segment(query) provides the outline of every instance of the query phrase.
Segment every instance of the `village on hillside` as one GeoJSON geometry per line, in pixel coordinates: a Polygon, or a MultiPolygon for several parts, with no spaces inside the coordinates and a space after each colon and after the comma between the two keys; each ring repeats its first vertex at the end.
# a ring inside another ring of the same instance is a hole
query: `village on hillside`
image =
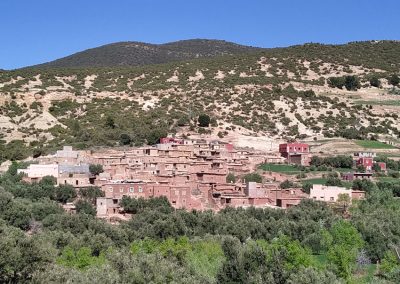
{"type": "MultiPolygon", "coordinates": [[[[370,152],[356,152],[346,166],[339,165],[337,169],[324,169],[315,171],[313,183],[302,183],[300,179],[305,178],[304,170],[315,170],[317,161],[324,166],[321,160],[309,144],[296,142],[279,144],[279,148],[270,153],[249,149],[235,147],[235,145],[217,140],[193,139],[182,139],[167,137],[162,139],[154,146],[132,147],[120,149],[86,150],[75,150],[68,145],[54,154],[37,158],[25,169],[19,169],[18,173],[24,174],[23,180],[31,183],[38,182],[46,176],[55,177],[57,185],[71,185],[77,190],[82,188],[97,187],[104,193],[96,201],[97,217],[110,221],[127,220],[131,215],[120,205],[124,197],[148,199],[158,197],[165,197],[174,208],[190,210],[209,210],[218,211],[227,207],[286,208],[297,205],[304,199],[308,198],[333,204],[349,204],[354,200],[364,198],[366,192],[344,186],[354,180],[372,180],[375,172],[386,172],[386,163],[373,161],[377,154],[370,152]],[[296,174],[279,170],[287,168],[298,169],[300,174],[296,174]],[[323,178],[333,181],[326,183],[323,178]],[[337,184],[337,179],[343,183],[337,184]]],[[[69,212],[75,213],[74,203],[67,203],[62,206],[69,212]]]]}

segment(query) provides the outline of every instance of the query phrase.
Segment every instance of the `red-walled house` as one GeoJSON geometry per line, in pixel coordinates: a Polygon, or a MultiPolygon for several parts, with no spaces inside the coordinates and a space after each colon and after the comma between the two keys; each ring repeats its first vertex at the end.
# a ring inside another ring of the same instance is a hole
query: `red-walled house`
{"type": "Polygon", "coordinates": [[[356,163],[358,167],[360,165],[364,166],[364,167],[367,171],[371,171],[372,170],[373,162],[373,158],[371,157],[360,157],[357,161],[356,163]]]}
{"type": "Polygon", "coordinates": [[[308,153],[309,153],[309,145],[305,143],[299,143],[295,142],[293,143],[288,143],[280,144],[279,147],[279,151],[283,157],[287,158],[289,154],[308,153]]]}
{"type": "Polygon", "coordinates": [[[105,199],[112,199],[114,204],[119,204],[119,202],[122,198],[124,196],[135,198],[139,198],[141,197],[147,199],[153,197],[166,197],[174,208],[185,208],[189,210],[194,209],[202,209],[202,205],[200,201],[193,197],[191,188],[187,185],[175,185],[151,183],[135,182],[122,182],[120,183],[107,183],[102,185],[102,190],[105,194],[105,199]]]}
{"type": "Polygon", "coordinates": [[[289,164],[290,163],[297,164],[305,166],[309,165],[310,161],[309,150],[309,145],[305,143],[299,143],[295,142],[293,143],[288,143],[280,144],[279,147],[279,151],[282,157],[286,158],[289,164]]]}

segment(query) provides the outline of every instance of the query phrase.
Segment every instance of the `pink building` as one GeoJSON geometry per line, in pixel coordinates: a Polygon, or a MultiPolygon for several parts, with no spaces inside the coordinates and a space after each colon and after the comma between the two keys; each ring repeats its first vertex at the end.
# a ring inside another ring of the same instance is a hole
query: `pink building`
{"type": "Polygon", "coordinates": [[[286,159],[289,155],[296,154],[300,154],[309,153],[309,145],[305,143],[299,143],[295,142],[293,143],[288,143],[280,144],[279,147],[279,151],[283,157],[284,156],[286,159]]]}
{"type": "Polygon", "coordinates": [[[307,194],[304,193],[301,189],[297,188],[279,189],[281,188],[273,188],[269,190],[269,196],[271,200],[272,204],[273,204],[281,208],[286,209],[293,206],[297,206],[303,199],[307,198],[307,194]]]}
{"type": "MultiPolygon", "coordinates": [[[[137,182],[131,181],[133,182],[108,183],[101,186],[105,194],[105,198],[116,200],[115,202],[119,203],[123,196],[135,198],[139,198],[141,197],[146,199],[154,197],[166,197],[174,208],[184,208],[189,210],[194,209],[201,209],[202,205],[199,199],[197,199],[192,195],[192,191],[189,185],[175,185],[152,183],[137,182]]],[[[197,192],[200,197],[201,192],[197,192]]]]}
{"type": "Polygon", "coordinates": [[[349,189],[343,188],[345,187],[332,186],[328,186],[316,184],[314,184],[310,191],[310,198],[315,200],[320,201],[331,203],[333,203],[337,202],[340,195],[344,194],[349,196],[351,202],[352,198],[356,199],[360,199],[364,198],[365,194],[365,192],[361,191],[353,191],[349,189]]]}

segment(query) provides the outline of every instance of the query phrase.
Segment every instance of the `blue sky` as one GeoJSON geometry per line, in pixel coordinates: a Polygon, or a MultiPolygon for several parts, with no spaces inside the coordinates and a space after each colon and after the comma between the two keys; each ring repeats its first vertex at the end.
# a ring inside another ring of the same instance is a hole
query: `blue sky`
{"type": "Polygon", "coordinates": [[[200,38],[222,39],[248,45],[267,47],[285,46],[310,42],[333,43],[344,43],[350,41],[376,39],[400,40],[400,0],[241,0],[144,0],[140,1],[130,0],[0,0],[0,68],[9,69],[50,61],[88,48],[119,41],[141,41],[153,43],[161,43],[183,39],[200,38]]]}

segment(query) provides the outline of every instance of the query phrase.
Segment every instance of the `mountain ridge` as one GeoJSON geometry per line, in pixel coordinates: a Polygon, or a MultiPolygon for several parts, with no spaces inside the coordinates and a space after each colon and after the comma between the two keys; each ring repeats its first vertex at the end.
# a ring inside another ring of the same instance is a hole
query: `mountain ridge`
{"type": "Polygon", "coordinates": [[[107,44],[77,52],[72,54],[55,60],[40,64],[24,67],[21,69],[30,68],[63,68],[70,67],[74,68],[79,67],[107,67],[130,66],[139,66],[168,63],[177,61],[181,61],[199,58],[203,58],[226,55],[231,55],[243,53],[254,52],[263,50],[263,48],[242,45],[224,40],[204,39],[190,39],[160,44],[156,44],[133,41],[124,41],[107,44]]]}

